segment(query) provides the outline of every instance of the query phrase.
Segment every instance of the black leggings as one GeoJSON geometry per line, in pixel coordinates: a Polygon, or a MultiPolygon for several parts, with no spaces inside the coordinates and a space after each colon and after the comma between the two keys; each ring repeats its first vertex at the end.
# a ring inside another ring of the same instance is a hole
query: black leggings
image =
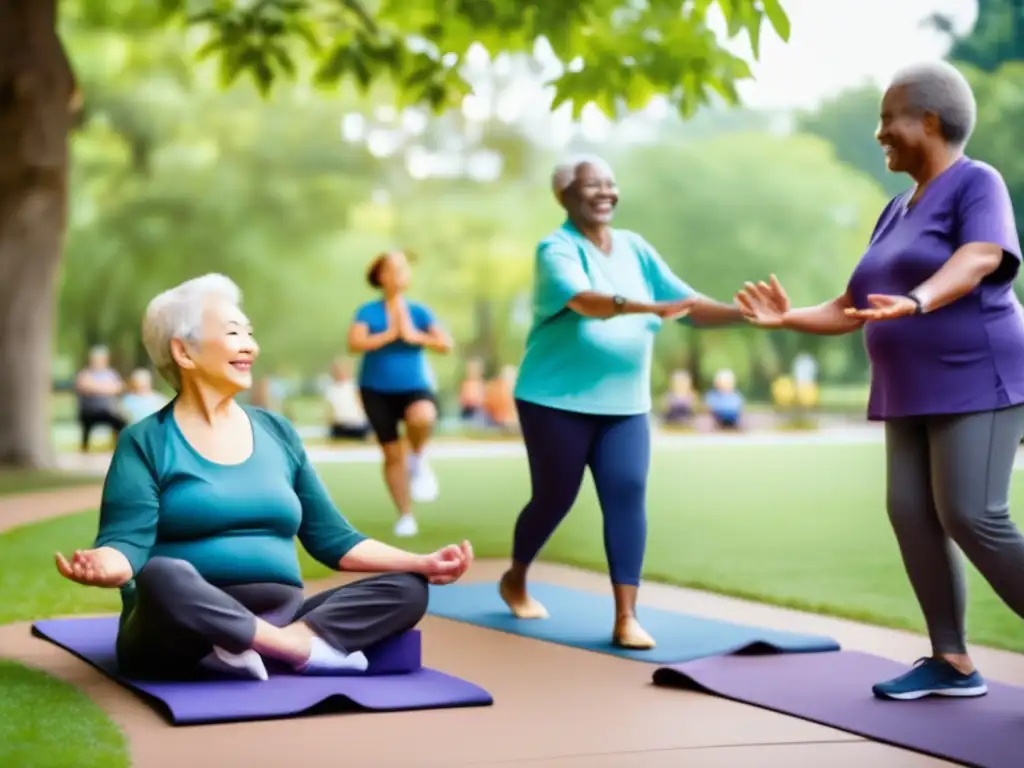
{"type": "Polygon", "coordinates": [[[127,425],[126,420],[114,411],[99,411],[79,413],[79,420],[81,427],[81,451],[88,450],[92,430],[98,425],[106,425],[113,431],[115,439],[127,425]]]}
{"type": "Polygon", "coordinates": [[[300,619],[330,646],[347,653],[358,652],[414,627],[426,613],[429,586],[423,577],[408,572],[375,576],[328,590],[305,599],[301,588],[292,585],[264,583],[231,586],[219,588],[208,583],[191,564],[183,560],[157,556],[149,560],[136,576],[136,603],[120,627],[117,642],[118,664],[124,674],[140,679],[164,679],[187,678],[196,674],[198,663],[216,646],[235,654],[251,648],[258,617],[275,626],[284,626],[300,619]]]}

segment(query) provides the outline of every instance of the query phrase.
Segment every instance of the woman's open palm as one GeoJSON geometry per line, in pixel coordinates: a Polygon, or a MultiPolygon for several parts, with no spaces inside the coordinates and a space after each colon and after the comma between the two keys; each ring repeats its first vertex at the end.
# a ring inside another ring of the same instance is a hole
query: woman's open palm
{"type": "Polygon", "coordinates": [[[745,318],[753,324],[763,328],[782,328],[785,314],[791,309],[790,300],[785,290],[775,275],[771,275],[768,283],[761,281],[757,283],[747,282],[736,295],[735,300],[745,318]]]}
{"type": "Polygon", "coordinates": [[[122,570],[117,563],[111,563],[105,552],[96,549],[76,551],[69,562],[61,552],[54,553],[57,567],[62,576],[83,585],[109,588],[120,586],[125,580],[122,570]]]}

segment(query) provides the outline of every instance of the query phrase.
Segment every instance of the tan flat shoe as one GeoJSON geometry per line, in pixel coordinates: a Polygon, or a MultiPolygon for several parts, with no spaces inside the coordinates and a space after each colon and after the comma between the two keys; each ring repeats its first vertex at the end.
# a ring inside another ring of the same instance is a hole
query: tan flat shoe
{"type": "Polygon", "coordinates": [[[652,636],[647,633],[634,616],[617,619],[613,633],[613,644],[621,648],[633,650],[649,650],[655,647],[656,643],[652,636]]]}
{"type": "Polygon", "coordinates": [[[499,584],[499,594],[516,618],[525,619],[547,619],[549,615],[545,607],[538,601],[530,596],[528,591],[509,588],[507,577],[505,573],[499,584]]]}

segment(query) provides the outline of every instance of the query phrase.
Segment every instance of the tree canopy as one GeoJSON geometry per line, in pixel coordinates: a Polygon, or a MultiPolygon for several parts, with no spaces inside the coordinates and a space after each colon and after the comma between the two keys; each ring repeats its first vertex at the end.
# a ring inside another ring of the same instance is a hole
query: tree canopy
{"type": "Polygon", "coordinates": [[[74,19],[82,25],[133,32],[161,25],[177,25],[199,30],[197,56],[216,57],[223,86],[248,76],[264,94],[276,81],[308,69],[315,82],[328,88],[349,79],[364,90],[381,81],[391,83],[398,104],[425,103],[439,110],[456,105],[470,91],[460,67],[471,47],[479,44],[491,54],[533,52],[539,40],[544,40],[565,69],[551,82],[555,89],[554,108],[568,101],[577,115],[591,101],[609,115],[646,106],[655,95],[665,95],[687,116],[717,96],[729,103],[737,103],[736,83],[752,76],[747,60],[724,47],[715,24],[718,19],[728,39],[746,33],[754,58],[758,57],[765,20],[782,40],[789,39],[790,21],[778,0],[647,0],[638,3],[619,0],[248,0],[154,0],[145,4],[126,0],[77,0],[74,19]]]}

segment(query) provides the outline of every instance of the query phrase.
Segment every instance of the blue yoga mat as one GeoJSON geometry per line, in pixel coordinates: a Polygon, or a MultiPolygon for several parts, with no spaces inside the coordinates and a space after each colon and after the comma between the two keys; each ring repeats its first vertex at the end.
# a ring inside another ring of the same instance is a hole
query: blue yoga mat
{"type": "Polygon", "coordinates": [[[513,617],[500,597],[495,583],[476,583],[431,589],[428,612],[436,616],[558,644],[658,664],[673,664],[713,656],[743,653],[808,653],[840,650],[836,640],[822,636],[797,634],[737,624],[641,606],[638,610],[638,618],[657,643],[657,648],[647,651],[624,650],[611,645],[611,633],[614,611],[611,595],[600,595],[544,583],[531,583],[531,594],[544,604],[551,616],[546,620],[523,620],[513,617]]]}

